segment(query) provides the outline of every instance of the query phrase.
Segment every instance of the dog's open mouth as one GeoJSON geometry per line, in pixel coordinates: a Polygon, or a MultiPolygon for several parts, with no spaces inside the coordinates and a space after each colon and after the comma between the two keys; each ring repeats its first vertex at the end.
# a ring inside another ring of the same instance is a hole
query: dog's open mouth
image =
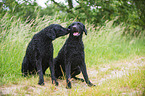
{"type": "Polygon", "coordinates": [[[79,36],[81,34],[78,32],[74,32],[73,35],[75,36],[79,36]]]}

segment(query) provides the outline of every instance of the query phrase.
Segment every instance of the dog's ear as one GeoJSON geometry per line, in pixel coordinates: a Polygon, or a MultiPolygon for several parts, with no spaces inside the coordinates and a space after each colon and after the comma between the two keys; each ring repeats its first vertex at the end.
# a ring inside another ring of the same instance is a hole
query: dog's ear
{"type": "Polygon", "coordinates": [[[71,25],[69,25],[68,28],[69,31],[71,26],[71,25]]]}
{"type": "Polygon", "coordinates": [[[49,31],[45,34],[51,39],[54,40],[56,38],[56,34],[54,29],[52,29],[48,30],[49,31]]]}
{"type": "Polygon", "coordinates": [[[84,25],[84,29],[85,35],[87,35],[87,31],[84,25]]]}

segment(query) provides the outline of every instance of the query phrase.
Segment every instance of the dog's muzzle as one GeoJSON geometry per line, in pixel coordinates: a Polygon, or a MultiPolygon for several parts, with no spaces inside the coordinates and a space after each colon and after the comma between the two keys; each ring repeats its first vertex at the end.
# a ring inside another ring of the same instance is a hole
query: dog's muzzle
{"type": "Polygon", "coordinates": [[[77,26],[75,24],[72,28],[74,32],[73,31],[73,36],[79,36],[80,34],[78,30],[77,31],[77,26]]]}
{"type": "Polygon", "coordinates": [[[73,36],[79,36],[81,34],[79,32],[75,32],[74,31],[73,36]]]}

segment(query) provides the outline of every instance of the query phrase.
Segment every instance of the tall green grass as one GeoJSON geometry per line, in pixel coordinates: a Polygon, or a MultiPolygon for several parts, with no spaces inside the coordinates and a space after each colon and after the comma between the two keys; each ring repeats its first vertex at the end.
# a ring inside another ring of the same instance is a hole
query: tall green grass
{"type": "MultiPolygon", "coordinates": [[[[11,84],[16,84],[22,80],[24,79],[21,76],[21,66],[23,58],[25,54],[26,48],[33,35],[38,32],[42,29],[51,24],[60,24],[64,27],[66,27],[70,24],[76,20],[74,20],[66,21],[65,19],[61,21],[56,17],[58,16],[52,17],[54,18],[45,16],[42,18],[36,18],[36,20],[33,20],[28,23],[27,21],[23,23],[20,19],[16,20],[14,16],[13,18],[9,19],[5,15],[0,21],[2,33],[1,31],[0,36],[0,85],[11,84]]],[[[136,37],[128,36],[130,35],[123,36],[124,28],[125,28],[123,24],[121,24],[117,26],[113,26],[113,21],[106,21],[106,25],[101,27],[98,27],[88,23],[86,21],[85,25],[89,34],[86,37],[84,34],[83,38],[85,49],[86,63],[88,67],[97,67],[98,64],[104,64],[110,62],[115,62],[115,61],[127,59],[127,60],[135,58],[137,56],[145,56],[145,40],[144,36],[145,34],[141,34],[140,36],[136,37]]],[[[54,57],[56,56],[60,49],[63,45],[65,41],[68,36],[64,36],[53,41],[54,45],[54,57]]]]}
{"type": "Polygon", "coordinates": [[[133,37],[129,35],[123,36],[124,30],[125,28],[123,24],[121,24],[117,26],[113,26],[113,22],[115,21],[107,21],[106,24],[106,26],[102,26],[102,27],[97,29],[97,30],[91,27],[91,25],[87,25],[88,31],[88,36],[85,36],[83,39],[85,44],[86,60],[88,64],[89,62],[88,66],[89,65],[95,66],[94,65],[106,63],[119,60],[126,59],[130,59],[135,57],[133,56],[140,56],[145,55],[145,49],[144,51],[145,43],[145,32],[138,37],[133,37]]]}

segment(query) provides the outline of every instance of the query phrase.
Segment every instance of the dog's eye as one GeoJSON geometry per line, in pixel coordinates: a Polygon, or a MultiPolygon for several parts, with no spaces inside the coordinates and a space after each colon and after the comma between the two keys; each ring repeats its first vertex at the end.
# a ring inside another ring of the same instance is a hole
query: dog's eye
{"type": "Polygon", "coordinates": [[[74,24],[71,25],[74,26],[74,24]]]}
{"type": "Polygon", "coordinates": [[[81,27],[82,27],[82,26],[79,22],[77,25],[81,27]]]}

